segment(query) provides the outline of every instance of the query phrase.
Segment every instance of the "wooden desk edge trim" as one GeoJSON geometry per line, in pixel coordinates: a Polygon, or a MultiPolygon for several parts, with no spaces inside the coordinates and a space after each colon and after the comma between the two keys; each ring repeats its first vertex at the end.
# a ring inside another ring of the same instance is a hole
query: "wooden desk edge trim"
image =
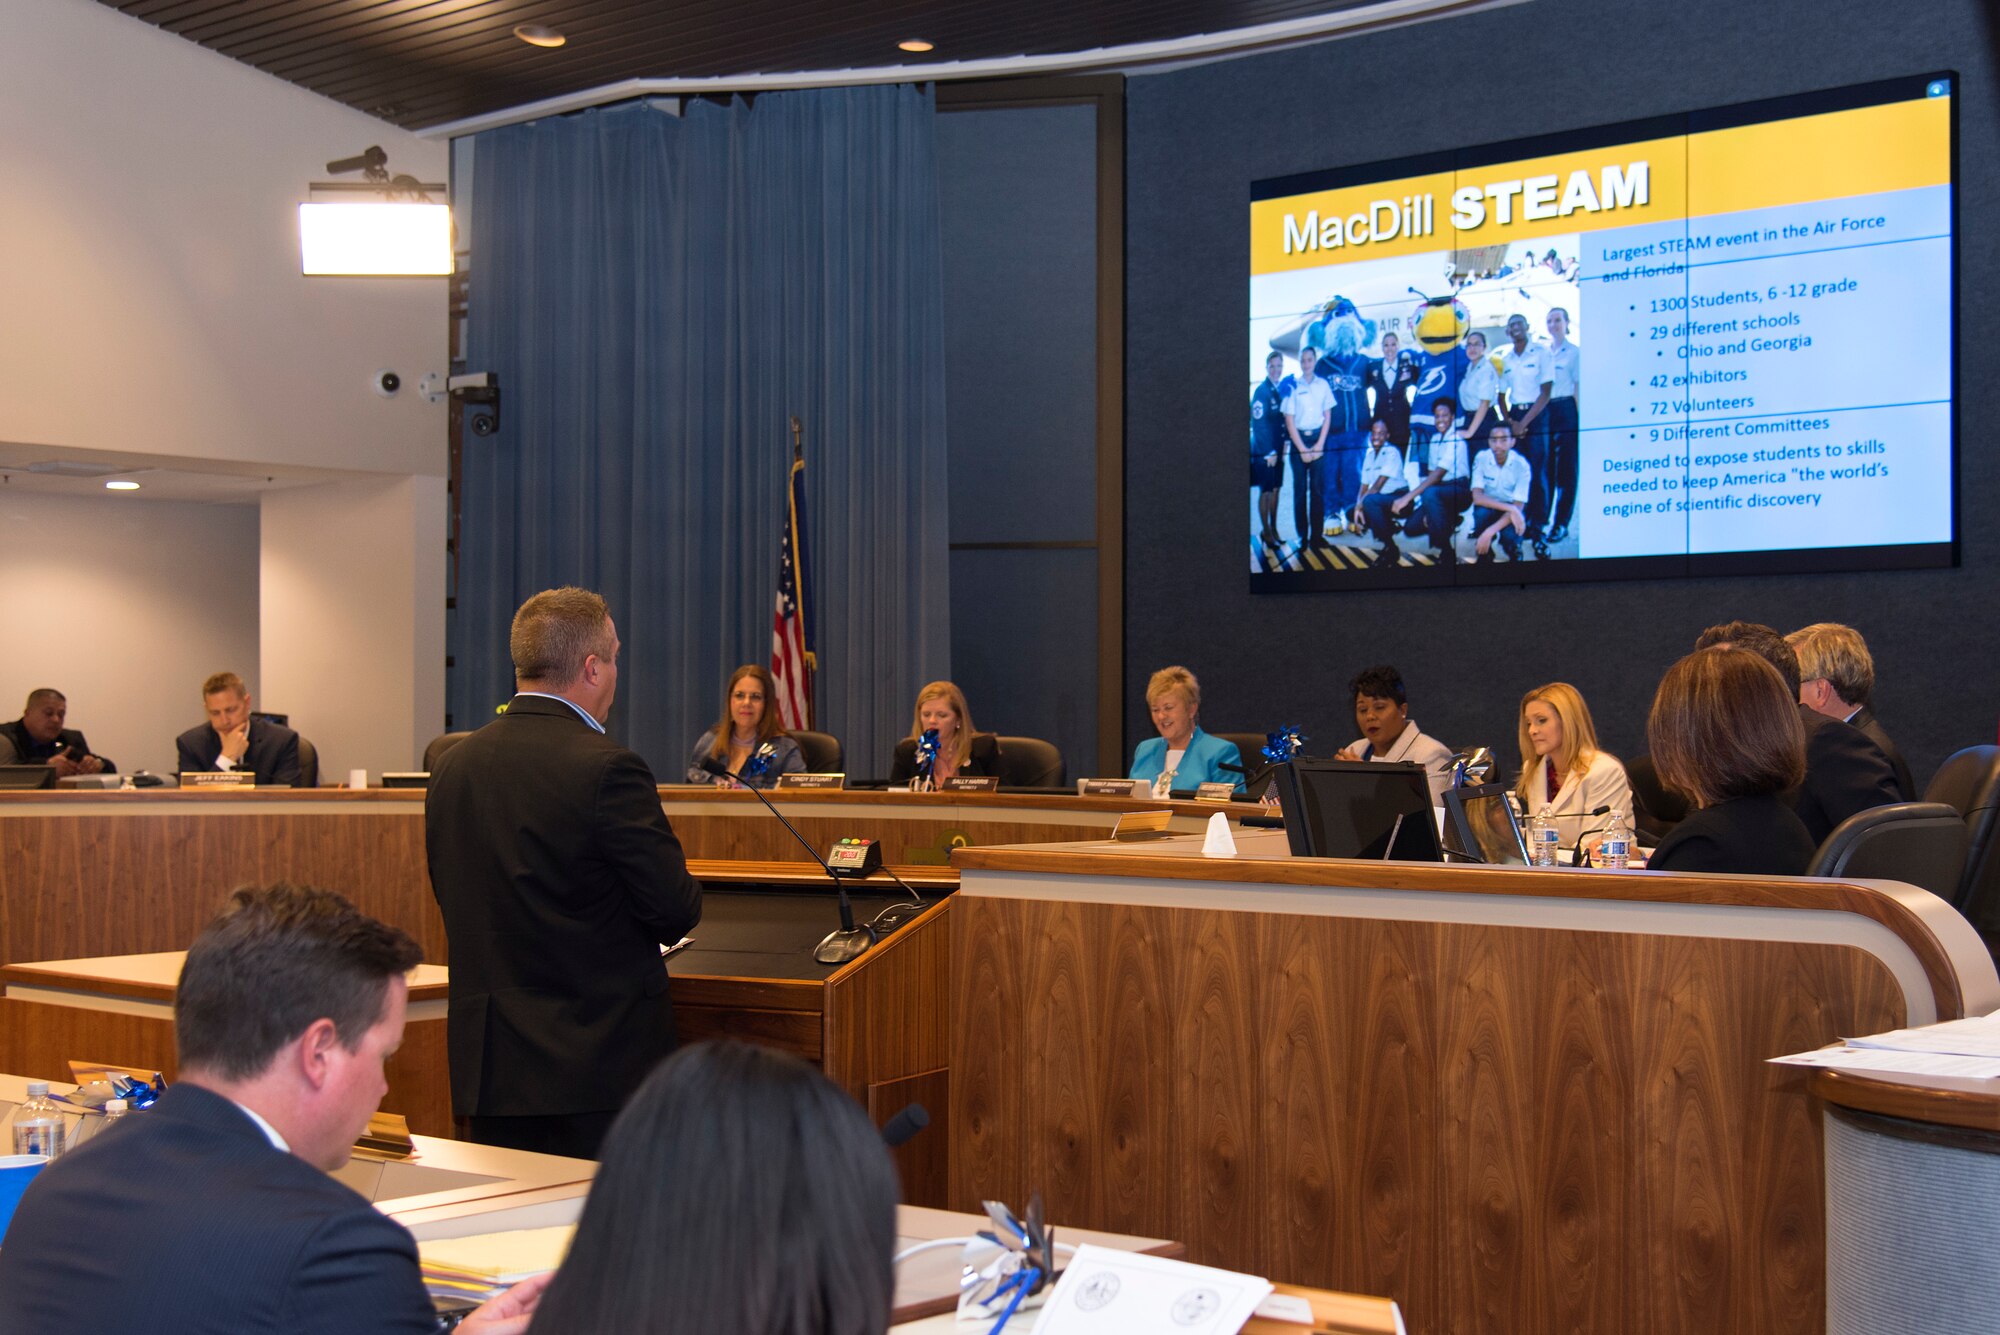
{"type": "Polygon", "coordinates": [[[1091,877],[1150,878],[1196,882],[1521,896],[1851,913],[1878,923],[1908,946],[1930,985],[1940,1021],[2000,1008],[2000,981],[1990,953],[1968,923],[1936,895],[1902,883],[1746,876],[1690,876],[1664,872],[1610,872],[1325,859],[1208,859],[1127,853],[969,847],[953,850],[951,863],[962,872],[983,870],[1091,877]],[[1521,883],[1533,877],[1532,891],[1521,883]]]}
{"type": "MultiPolygon", "coordinates": [[[[0,987],[15,985],[48,991],[108,997],[120,997],[171,1005],[176,992],[175,985],[147,983],[42,967],[36,963],[25,962],[0,965],[0,987]]],[[[410,1005],[428,1001],[445,1002],[448,998],[448,983],[438,982],[412,986],[407,993],[410,1005]]]]}
{"type": "Polygon", "coordinates": [[[1896,1077],[1895,1073],[1868,1073],[1814,1068],[1808,1085],[1812,1094],[1833,1106],[1921,1123],[2000,1133],[2000,1080],[1987,1081],[1923,1076],[1896,1077]]]}

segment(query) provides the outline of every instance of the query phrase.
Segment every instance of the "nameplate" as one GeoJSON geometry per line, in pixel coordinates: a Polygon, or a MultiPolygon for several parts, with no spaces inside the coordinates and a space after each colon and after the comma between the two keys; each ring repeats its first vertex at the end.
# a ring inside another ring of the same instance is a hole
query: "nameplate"
{"type": "Polygon", "coordinates": [[[845,772],[837,773],[787,773],[779,776],[776,786],[781,789],[826,789],[839,790],[844,788],[845,772]]]}
{"type": "Polygon", "coordinates": [[[1120,842],[1161,838],[1166,837],[1173,814],[1169,809],[1161,809],[1126,813],[1119,816],[1113,830],[1113,839],[1120,842]]]}
{"type": "Polygon", "coordinates": [[[180,772],[179,782],[182,789],[197,788],[238,788],[255,786],[255,775],[253,771],[238,770],[226,772],[180,772]]]}
{"type": "Polygon", "coordinates": [[[952,792],[996,792],[1000,783],[997,776],[954,776],[943,780],[939,783],[939,791],[952,792]]]}
{"type": "Polygon", "coordinates": [[[1078,781],[1078,793],[1083,796],[1104,796],[1123,797],[1150,796],[1151,786],[1149,781],[1130,779],[1083,779],[1078,781]]]}
{"type": "Polygon", "coordinates": [[[1235,799],[1235,787],[1232,782],[1220,781],[1218,782],[1204,782],[1198,785],[1195,801],[1225,803],[1235,799]]]}

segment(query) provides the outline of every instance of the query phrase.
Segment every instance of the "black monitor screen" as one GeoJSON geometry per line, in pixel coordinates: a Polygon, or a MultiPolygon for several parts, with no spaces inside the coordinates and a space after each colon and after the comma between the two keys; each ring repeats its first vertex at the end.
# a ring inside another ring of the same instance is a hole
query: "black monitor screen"
{"type": "Polygon", "coordinates": [[[1278,767],[1277,778],[1290,850],[1296,856],[1379,860],[1438,861],[1442,858],[1427,771],[1419,764],[1396,762],[1297,761],[1278,767]]]}
{"type": "Polygon", "coordinates": [[[1527,865],[1529,860],[1517,818],[1509,800],[1509,789],[1503,784],[1486,784],[1448,790],[1445,795],[1448,827],[1456,836],[1457,850],[1484,863],[1499,865],[1527,865]]]}

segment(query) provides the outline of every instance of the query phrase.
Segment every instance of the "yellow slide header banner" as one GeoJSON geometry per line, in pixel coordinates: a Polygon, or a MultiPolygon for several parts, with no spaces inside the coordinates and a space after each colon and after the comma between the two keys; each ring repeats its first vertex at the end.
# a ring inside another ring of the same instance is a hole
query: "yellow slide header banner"
{"type": "Polygon", "coordinates": [[[1950,181],[1949,97],[1926,98],[1403,179],[1252,202],[1252,275],[1424,252],[1445,252],[1618,227],[1626,227],[1943,184],[1950,181]]]}

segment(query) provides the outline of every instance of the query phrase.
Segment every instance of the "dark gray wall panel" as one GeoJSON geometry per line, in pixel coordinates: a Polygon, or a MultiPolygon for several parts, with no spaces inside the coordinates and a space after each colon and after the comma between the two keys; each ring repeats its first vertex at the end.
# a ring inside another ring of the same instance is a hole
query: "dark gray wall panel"
{"type": "Polygon", "coordinates": [[[1712,621],[1745,616],[1788,630],[1819,619],[1851,622],[1867,635],[1879,663],[1878,711],[1922,778],[1957,746],[1992,740],[2000,707],[2000,531],[2000,452],[1989,447],[1984,396],[2000,379],[2000,349],[1983,326],[1983,295],[2000,289],[2000,257],[1991,221],[2000,205],[2000,130],[1993,20],[1980,0],[1934,0],[1897,12],[1861,0],[1540,1],[1301,49],[1131,79],[1128,84],[1126,744],[1150,733],[1142,701],[1146,674],[1166,661],[1203,662],[1204,719],[1233,726],[1302,722],[1318,754],[1353,736],[1344,683],[1357,668],[1386,659],[1403,667],[1424,727],[1453,745],[1483,741],[1511,756],[1520,694],[1552,678],[1583,689],[1608,747],[1622,756],[1642,750],[1644,717],[1660,673],[1712,621]],[[1255,179],[1936,70],[1959,71],[1961,568],[1941,571],[1251,597],[1243,570],[1242,364],[1247,302],[1247,187],[1255,179]]]}

